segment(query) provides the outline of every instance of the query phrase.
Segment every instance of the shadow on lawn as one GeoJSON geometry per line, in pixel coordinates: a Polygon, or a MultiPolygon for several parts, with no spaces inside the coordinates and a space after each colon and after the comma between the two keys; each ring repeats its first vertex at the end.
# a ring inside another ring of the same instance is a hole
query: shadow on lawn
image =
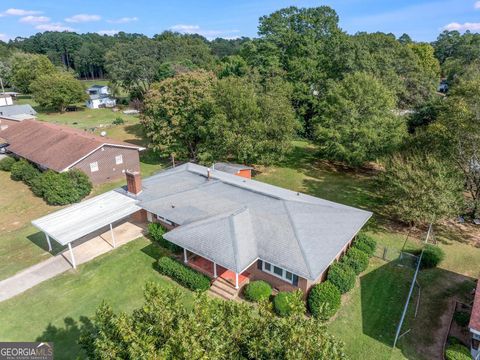
{"type": "MultiPolygon", "coordinates": [[[[44,233],[42,232],[37,232],[26,237],[30,240],[30,241],[45,251],[48,252],[48,244],[44,233]]],[[[51,239],[52,251],[49,252],[53,255],[57,255],[58,254],[66,248],[55,241],[51,239]]]]}
{"type": "Polygon", "coordinates": [[[53,342],[54,346],[54,353],[55,359],[64,359],[85,358],[83,351],[78,343],[79,338],[82,330],[92,326],[90,319],[82,315],[77,323],[71,316],[64,319],[64,327],[57,327],[51,324],[49,324],[41,335],[37,337],[36,341],[43,342],[53,342]]]}
{"type": "MultiPolygon", "coordinates": [[[[446,319],[451,299],[455,298],[461,301],[474,289],[475,283],[471,278],[439,268],[420,270],[418,281],[421,287],[419,303],[418,286],[414,290],[401,332],[401,334],[411,329],[396,343],[406,358],[416,358],[435,359],[442,358],[443,341],[449,325],[449,319],[446,319]],[[418,302],[417,317],[413,316],[418,302]]],[[[392,261],[360,277],[361,295],[362,329],[364,334],[392,348],[398,324],[400,320],[414,274],[414,269],[400,266],[398,261],[392,261]]]]}

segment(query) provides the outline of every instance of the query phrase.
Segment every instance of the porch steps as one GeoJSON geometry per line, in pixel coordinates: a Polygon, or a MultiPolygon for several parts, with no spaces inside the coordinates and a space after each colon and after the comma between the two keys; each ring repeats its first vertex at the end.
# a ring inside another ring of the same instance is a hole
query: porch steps
{"type": "Polygon", "coordinates": [[[218,297],[227,300],[232,300],[236,297],[239,290],[234,288],[235,287],[225,280],[220,277],[218,277],[212,284],[208,292],[215,297],[218,297]]]}

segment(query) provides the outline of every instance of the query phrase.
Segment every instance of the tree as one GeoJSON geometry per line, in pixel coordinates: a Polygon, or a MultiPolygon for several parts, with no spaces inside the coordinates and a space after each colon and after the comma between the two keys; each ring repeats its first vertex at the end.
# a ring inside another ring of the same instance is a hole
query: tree
{"type": "Polygon", "coordinates": [[[184,293],[172,287],[162,287],[149,282],[145,291],[145,303],[130,314],[123,313],[117,314],[106,303],[100,306],[90,326],[85,326],[82,330],[80,342],[89,359],[123,358],[168,359],[291,359],[328,359],[335,360],[346,359],[343,349],[343,345],[327,333],[323,324],[315,319],[307,318],[298,310],[283,318],[277,317],[265,303],[252,307],[247,304],[230,301],[220,301],[198,293],[190,310],[186,308],[184,293]]]}
{"type": "Polygon", "coordinates": [[[75,104],[84,100],[87,98],[83,84],[78,80],[73,77],[73,75],[67,72],[56,72],[54,73],[39,76],[31,83],[30,88],[34,98],[42,107],[58,110],[64,112],[68,105],[75,104]]]}
{"type": "Polygon", "coordinates": [[[427,136],[429,137],[428,150],[437,152],[437,156],[452,162],[464,178],[466,189],[469,194],[471,203],[470,208],[472,215],[477,216],[480,203],[480,129],[478,125],[480,121],[480,114],[478,110],[480,106],[480,74],[474,77],[468,77],[460,80],[458,85],[450,92],[436,122],[429,126],[427,136]]]}
{"type": "Polygon", "coordinates": [[[30,85],[38,76],[51,74],[56,71],[54,66],[46,56],[40,55],[18,53],[13,56],[12,61],[11,77],[10,79],[13,86],[19,91],[25,93],[29,93],[30,89],[30,85]]]}
{"type": "Polygon", "coordinates": [[[249,78],[228,77],[217,82],[214,94],[217,112],[215,117],[209,122],[209,139],[203,155],[204,160],[214,161],[219,159],[230,160],[242,163],[271,163],[275,160],[280,160],[289,150],[296,131],[299,127],[290,100],[290,86],[279,79],[272,79],[262,86],[255,82],[255,79],[249,78]]]}
{"type": "Polygon", "coordinates": [[[430,155],[423,155],[411,154],[406,156],[394,156],[387,162],[385,172],[382,176],[381,183],[384,189],[388,203],[387,208],[394,217],[411,225],[423,225],[438,222],[458,214],[463,204],[462,179],[458,171],[447,162],[443,162],[430,155]]]}
{"type": "Polygon", "coordinates": [[[414,53],[418,57],[418,62],[422,70],[426,77],[436,80],[440,77],[440,64],[434,53],[434,48],[430,44],[426,43],[416,43],[407,45],[414,53]]]}
{"type": "Polygon", "coordinates": [[[406,132],[404,121],[394,114],[395,100],[391,92],[374,77],[365,73],[348,74],[341,82],[331,84],[324,101],[319,107],[318,111],[320,115],[316,118],[316,140],[320,147],[323,154],[329,159],[342,161],[352,166],[358,166],[386,155],[396,148],[406,132]]]}
{"type": "Polygon", "coordinates": [[[151,148],[166,156],[174,155],[179,158],[196,160],[206,142],[206,138],[208,131],[208,122],[215,114],[213,90],[216,79],[212,73],[204,71],[197,71],[180,74],[175,77],[166,79],[159,83],[155,83],[145,99],[145,107],[142,122],[151,148]]]}
{"type": "Polygon", "coordinates": [[[109,51],[105,54],[105,66],[112,82],[123,87],[129,92],[137,94],[142,97],[147,93],[156,78],[159,65],[158,56],[158,45],[155,41],[145,38],[137,38],[131,41],[118,43],[109,51]]]}

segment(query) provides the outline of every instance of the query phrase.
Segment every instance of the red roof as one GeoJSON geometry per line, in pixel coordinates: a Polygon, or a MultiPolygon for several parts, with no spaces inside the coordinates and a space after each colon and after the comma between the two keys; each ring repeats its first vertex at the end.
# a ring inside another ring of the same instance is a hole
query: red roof
{"type": "Polygon", "coordinates": [[[25,120],[25,121],[15,124],[0,132],[0,137],[6,140],[9,145],[8,150],[30,161],[45,167],[59,172],[67,169],[80,160],[105,145],[108,145],[135,149],[139,151],[144,149],[142,147],[132,144],[94,135],[85,131],[70,128],[45,122],[33,120],[25,120]]]}
{"type": "Polygon", "coordinates": [[[476,288],[474,302],[471,315],[469,324],[469,328],[477,331],[480,332],[480,289],[479,282],[477,282],[477,286],[476,288]]]}

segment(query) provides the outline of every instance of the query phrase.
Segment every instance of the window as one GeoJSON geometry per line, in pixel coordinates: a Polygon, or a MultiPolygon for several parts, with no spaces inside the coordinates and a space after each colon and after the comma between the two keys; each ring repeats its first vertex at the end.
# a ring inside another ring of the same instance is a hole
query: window
{"type": "Polygon", "coordinates": [[[90,163],[90,169],[92,173],[95,172],[99,171],[99,169],[98,162],[94,162],[90,163]]]}
{"type": "Polygon", "coordinates": [[[263,261],[262,269],[263,271],[282,279],[283,280],[289,283],[293,284],[294,282],[294,274],[277,266],[271,264],[267,262],[263,261]]]}
{"type": "Polygon", "coordinates": [[[173,223],[165,218],[158,215],[157,214],[157,219],[169,225],[173,225],[173,223]]]}
{"type": "Polygon", "coordinates": [[[115,157],[115,161],[116,165],[117,165],[123,164],[123,155],[118,155],[115,157]]]}

